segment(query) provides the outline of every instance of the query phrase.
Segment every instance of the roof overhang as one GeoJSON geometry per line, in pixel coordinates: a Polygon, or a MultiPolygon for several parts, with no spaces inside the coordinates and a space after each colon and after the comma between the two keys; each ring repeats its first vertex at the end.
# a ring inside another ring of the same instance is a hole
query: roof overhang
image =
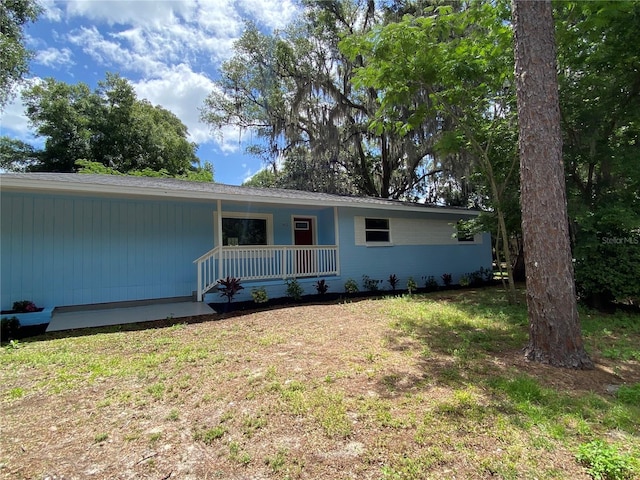
{"type": "Polygon", "coordinates": [[[448,207],[435,207],[422,204],[366,197],[354,197],[294,191],[286,191],[286,196],[277,196],[273,190],[212,184],[206,188],[175,188],[176,184],[170,185],[161,185],[156,182],[129,184],[69,179],[78,174],[66,174],[65,181],[58,181],[54,178],[46,178],[38,175],[22,174],[0,174],[0,191],[8,191],[41,193],[70,194],[92,196],[127,197],[158,199],[185,200],[210,202],[219,200],[227,202],[259,204],[281,206],[297,206],[321,208],[334,207],[404,211],[463,216],[477,216],[480,212],[476,210],[448,207]],[[216,191],[214,186],[222,186],[230,191],[216,191]]]}

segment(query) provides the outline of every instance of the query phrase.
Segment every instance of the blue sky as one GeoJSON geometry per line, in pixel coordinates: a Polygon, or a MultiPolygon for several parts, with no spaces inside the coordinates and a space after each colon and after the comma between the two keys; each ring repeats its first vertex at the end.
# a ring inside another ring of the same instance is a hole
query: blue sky
{"type": "MultiPolygon", "coordinates": [[[[260,160],[244,153],[249,132],[241,133],[230,126],[216,135],[205,125],[199,122],[199,108],[207,94],[212,91],[221,63],[232,55],[232,44],[242,33],[244,21],[253,20],[265,31],[282,28],[296,16],[296,0],[65,0],[39,0],[45,10],[37,22],[26,29],[28,47],[37,54],[31,64],[31,82],[49,76],[68,83],[84,82],[94,88],[107,72],[119,73],[133,84],[139,98],[144,98],[173,112],[188,126],[191,140],[199,144],[198,157],[213,164],[217,183],[240,184],[262,167],[260,160]]],[[[7,135],[41,147],[43,139],[36,138],[24,114],[24,109],[19,96],[5,108],[0,119],[0,135],[7,135]]]]}

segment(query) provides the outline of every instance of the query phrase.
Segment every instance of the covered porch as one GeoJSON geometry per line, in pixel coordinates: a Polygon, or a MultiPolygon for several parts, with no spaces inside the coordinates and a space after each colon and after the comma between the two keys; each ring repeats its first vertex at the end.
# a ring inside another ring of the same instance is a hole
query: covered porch
{"type": "Polygon", "coordinates": [[[196,301],[203,301],[204,295],[216,286],[218,280],[228,277],[240,278],[244,282],[250,281],[254,282],[292,278],[307,278],[340,275],[338,212],[337,207],[305,209],[280,205],[253,207],[247,212],[247,205],[233,204],[218,200],[214,218],[214,247],[193,261],[197,271],[196,301]]]}

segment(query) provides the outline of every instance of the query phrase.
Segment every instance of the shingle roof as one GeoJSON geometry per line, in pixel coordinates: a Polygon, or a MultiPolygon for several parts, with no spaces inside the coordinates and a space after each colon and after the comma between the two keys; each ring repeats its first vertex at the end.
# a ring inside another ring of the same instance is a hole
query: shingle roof
{"type": "Polygon", "coordinates": [[[315,206],[346,206],[360,208],[377,208],[397,210],[413,209],[428,210],[441,213],[454,213],[466,215],[477,215],[477,211],[462,208],[429,206],[423,204],[371,197],[359,197],[283,189],[236,186],[210,182],[196,182],[170,178],[64,173],[2,173],[0,177],[0,188],[14,190],[48,191],[160,197],[209,200],[246,201],[257,203],[315,206]]]}

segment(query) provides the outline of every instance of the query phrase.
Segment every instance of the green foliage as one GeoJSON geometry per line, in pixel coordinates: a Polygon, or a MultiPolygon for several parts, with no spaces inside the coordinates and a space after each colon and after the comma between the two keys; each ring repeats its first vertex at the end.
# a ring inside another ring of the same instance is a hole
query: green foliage
{"type": "Polygon", "coordinates": [[[92,162],[85,160],[78,160],[75,164],[78,169],[76,173],[87,174],[116,175],[125,175],[143,177],[168,178],[176,178],[184,180],[192,181],[209,182],[213,181],[213,166],[207,161],[204,167],[193,167],[185,173],[177,175],[173,175],[164,168],[157,170],[153,170],[148,167],[141,170],[131,170],[123,173],[113,168],[104,166],[103,164],[96,162],[92,162]]]}
{"type": "Polygon", "coordinates": [[[345,35],[368,33],[382,18],[383,4],[342,1],[335,2],[304,2],[301,15],[294,24],[272,34],[263,33],[255,24],[249,23],[234,45],[233,56],[223,64],[215,89],[207,98],[201,114],[202,120],[218,130],[230,124],[253,131],[256,142],[247,151],[265,160],[274,175],[265,173],[250,184],[270,187],[275,179],[275,186],[306,190],[400,198],[413,198],[422,191],[431,170],[437,170],[427,157],[434,150],[431,139],[436,123],[431,118],[414,121],[414,130],[399,132],[392,128],[382,128],[375,132],[368,127],[375,118],[381,96],[374,89],[354,87],[352,81],[355,69],[363,60],[348,58],[337,45],[345,35]]]}
{"type": "MultiPolygon", "coordinates": [[[[428,293],[429,292],[437,291],[439,287],[437,280],[432,276],[427,276],[425,282],[425,289],[428,293]]],[[[443,279],[444,281],[444,276],[443,279]]]]}
{"type": "Polygon", "coordinates": [[[356,293],[360,290],[356,281],[352,279],[348,279],[345,283],[344,287],[346,293],[352,293],[350,294],[356,293]]]}
{"type": "Polygon", "coordinates": [[[640,189],[640,165],[637,161],[640,130],[640,102],[636,72],[640,59],[640,52],[634,46],[640,33],[640,4],[636,2],[594,2],[558,2],[555,7],[563,144],[569,211],[573,232],[576,283],[582,299],[594,306],[613,300],[638,299],[640,290],[640,199],[637,194],[640,189]]]}
{"type": "MultiPolygon", "coordinates": [[[[510,236],[520,231],[516,107],[513,73],[513,42],[508,2],[473,1],[440,6],[427,6],[420,14],[405,15],[402,19],[374,29],[365,35],[347,35],[339,45],[350,59],[363,58],[362,65],[356,71],[354,83],[357,87],[375,89],[381,99],[370,129],[377,133],[390,129],[401,134],[410,134],[427,119],[440,118],[430,136],[434,141],[431,154],[437,159],[440,170],[434,178],[430,192],[434,202],[483,208],[486,212],[483,217],[483,227],[494,233],[499,242],[496,247],[511,268],[510,236]]],[[[515,298],[513,275],[509,275],[510,295],[515,298]]]]}
{"type": "Polygon", "coordinates": [[[227,298],[228,303],[230,303],[238,292],[244,288],[241,284],[241,279],[227,276],[225,279],[219,279],[216,284],[222,289],[221,296],[227,298]]]}
{"type": "Polygon", "coordinates": [[[447,287],[451,285],[452,281],[452,275],[449,273],[443,273],[441,277],[444,285],[447,287]]]}
{"type": "Polygon", "coordinates": [[[418,287],[417,284],[413,278],[414,277],[409,277],[407,281],[407,288],[409,295],[411,295],[416,291],[418,287]]]}
{"type": "Polygon", "coordinates": [[[0,168],[13,172],[23,172],[27,170],[37,163],[38,159],[38,155],[34,147],[22,141],[5,136],[0,136],[0,168]]]}
{"type": "Polygon", "coordinates": [[[287,455],[288,453],[286,449],[279,449],[275,455],[265,457],[264,462],[272,471],[272,472],[276,473],[280,471],[285,467],[287,460],[287,455]]]}
{"type": "Polygon", "coordinates": [[[616,397],[626,404],[640,406],[640,382],[632,385],[624,385],[620,387],[616,393],[616,397]]]}
{"type": "MultiPolygon", "coordinates": [[[[147,101],[138,99],[129,81],[113,74],[108,74],[93,92],[85,83],[70,85],[50,78],[25,90],[23,96],[27,115],[39,135],[46,138],[44,150],[38,153],[38,163],[31,166],[33,170],[71,172],[76,171],[78,161],[96,162],[106,167],[104,173],[119,172],[123,173],[136,172],[140,175],[148,175],[152,172],[161,172],[160,176],[206,179],[213,172],[210,166],[199,168],[199,161],[195,154],[197,146],[187,140],[187,128],[174,114],[159,106],[153,106],[147,101]]],[[[84,168],[91,169],[90,164],[83,164],[84,168]]]]}
{"type": "Polygon", "coordinates": [[[2,52],[2,61],[0,61],[0,112],[11,98],[15,87],[29,71],[29,61],[34,54],[25,47],[26,41],[24,29],[29,22],[35,22],[42,10],[35,0],[3,0],[0,4],[0,52],[2,52]]]}
{"type": "Polygon", "coordinates": [[[263,188],[270,188],[278,186],[277,181],[277,177],[272,169],[262,169],[251,177],[251,178],[242,183],[242,186],[256,187],[263,188]]]}
{"type": "Polygon", "coordinates": [[[591,305],[597,307],[601,304],[617,299],[623,301],[631,299],[640,300],[640,232],[640,219],[625,206],[620,205],[618,201],[612,200],[610,204],[596,208],[596,212],[589,212],[582,220],[576,236],[576,244],[574,248],[576,284],[581,298],[591,305]]]}
{"type": "Polygon", "coordinates": [[[363,275],[362,278],[362,284],[364,289],[371,292],[375,292],[379,290],[379,284],[383,281],[379,280],[372,279],[367,275],[363,275]]]}
{"type": "Polygon", "coordinates": [[[34,312],[38,311],[38,307],[32,301],[28,300],[18,301],[14,302],[12,306],[12,310],[17,313],[25,313],[34,312]]]}
{"type": "Polygon", "coordinates": [[[637,468],[637,462],[633,462],[631,456],[620,453],[616,447],[601,440],[594,440],[590,442],[580,445],[576,457],[578,461],[586,467],[587,471],[591,477],[597,480],[621,480],[632,479],[638,471],[637,468]]]}
{"type": "Polygon", "coordinates": [[[304,291],[303,287],[299,283],[296,278],[292,278],[285,282],[286,286],[286,295],[292,299],[296,301],[300,300],[304,291]]]}
{"type": "Polygon", "coordinates": [[[481,268],[475,271],[469,273],[464,276],[468,282],[468,285],[474,287],[480,287],[491,282],[493,279],[493,271],[488,268],[481,267],[481,268]]]}
{"type": "Polygon", "coordinates": [[[268,300],[268,295],[266,290],[265,287],[254,287],[251,291],[251,295],[254,302],[258,304],[262,303],[266,303],[268,300]]]}
{"type": "Polygon", "coordinates": [[[387,280],[390,286],[392,291],[395,291],[398,283],[399,281],[396,275],[395,274],[391,274],[387,280]]]}
{"type": "Polygon", "coordinates": [[[198,429],[194,431],[193,437],[194,441],[200,441],[207,445],[213,444],[215,440],[222,438],[226,432],[226,428],[222,425],[213,428],[203,429],[198,429]]]}
{"type": "Polygon", "coordinates": [[[319,295],[323,295],[327,293],[329,287],[325,280],[321,279],[316,282],[314,286],[315,286],[316,290],[319,295]]]}

